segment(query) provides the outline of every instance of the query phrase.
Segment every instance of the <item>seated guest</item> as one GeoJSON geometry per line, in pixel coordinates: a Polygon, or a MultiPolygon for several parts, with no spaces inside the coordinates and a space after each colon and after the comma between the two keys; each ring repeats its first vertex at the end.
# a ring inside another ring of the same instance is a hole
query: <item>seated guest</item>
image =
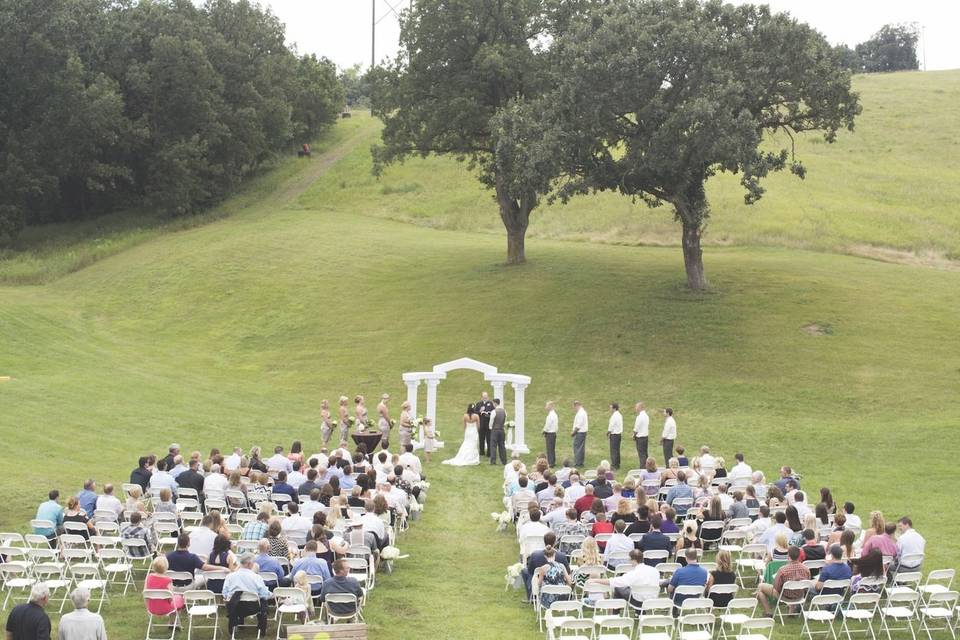
{"type": "Polygon", "coordinates": [[[267,539],[270,544],[270,555],[278,557],[284,557],[289,558],[291,555],[290,545],[286,536],[282,531],[280,520],[272,520],[268,528],[267,539]]]}
{"type": "Polygon", "coordinates": [[[528,537],[537,537],[541,538],[550,532],[550,528],[540,521],[543,513],[537,508],[532,508],[529,513],[529,521],[521,525],[518,531],[518,539],[523,545],[528,537]]]}
{"type": "Polygon", "coordinates": [[[730,519],[736,519],[749,518],[749,509],[744,499],[744,493],[740,489],[733,492],[733,504],[727,509],[726,516],[730,519]]]}
{"type": "Polygon", "coordinates": [[[826,565],[820,570],[815,587],[816,592],[829,595],[835,594],[840,595],[844,595],[846,588],[830,589],[824,590],[824,583],[833,580],[850,580],[852,576],[852,572],[850,566],[843,559],[843,551],[840,544],[830,546],[829,552],[826,557],[826,565]]]}
{"type": "Polygon", "coordinates": [[[699,555],[697,549],[693,548],[687,548],[684,553],[686,564],[675,571],[667,587],[668,594],[672,597],[675,607],[679,607],[685,599],[692,596],[676,593],[678,587],[685,586],[694,586],[705,587],[709,576],[706,570],[698,564],[699,555]]]}
{"type": "Polygon", "coordinates": [[[314,468],[309,468],[306,473],[306,481],[299,485],[297,491],[299,495],[309,495],[314,489],[318,489],[322,486],[317,483],[318,471],[314,468]]]}
{"type": "MultiPolygon", "coordinates": [[[[709,522],[724,522],[726,515],[722,507],[720,497],[715,495],[711,498],[707,509],[702,512],[698,519],[699,524],[709,522]]],[[[701,531],[700,536],[705,542],[718,542],[722,533],[722,529],[713,529],[706,532],[701,531]]]]}
{"type": "Polygon", "coordinates": [[[179,522],[179,512],[173,500],[173,495],[170,489],[164,486],[159,493],[159,502],[154,503],[154,513],[169,513],[176,517],[179,522]]]}
{"type": "Polygon", "coordinates": [[[660,531],[663,522],[663,518],[659,513],[650,516],[650,529],[636,545],[645,555],[644,562],[649,565],[655,567],[661,560],[656,558],[652,559],[646,558],[646,553],[650,551],[666,551],[669,553],[673,548],[673,544],[669,538],[660,531]]]}
{"type": "Polygon", "coordinates": [[[522,505],[531,502],[536,502],[536,496],[529,484],[529,480],[526,476],[522,476],[517,481],[518,485],[517,489],[510,498],[512,508],[515,514],[522,505]]]}
{"type": "Polygon", "coordinates": [[[801,549],[801,563],[810,560],[824,560],[826,557],[826,550],[824,546],[819,543],[819,537],[815,531],[811,529],[805,529],[803,532],[804,543],[801,549]]]}
{"type": "Polygon", "coordinates": [[[139,512],[145,519],[148,515],[146,509],[146,505],[143,499],[143,493],[139,486],[134,486],[128,490],[128,496],[124,504],[124,511],[139,512]]]}
{"type": "Polygon", "coordinates": [[[169,470],[170,475],[176,480],[182,472],[186,471],[189,467],[185,463],[182,455],[178,455],[174,457],[173,466],[169,470]]]}
{"type": "MultiPolygon", "coordinates": [[[[784,584],[789,581],[808,580],[812,577],[809,570],[800,560],[801,550],[796,546],[790,546],[788,552],[789,561],[778,570],[775,576],[773,585],[761,582],[755,595],[762,607],[766,616],[770,616],[772,612],[771,598],[774,602],[780,597],[784,584]]],[[[782,594],[788,598],[793,599],[801,597],[805,592],[800,591],[792,591],[782,594]]]]}
{"type": "Polygon", "coordinates": [[[197,492],[198,497],[202,499],[203,495],[204,481],[203,475],[199,473],[200,463],[198,459],[191,459],[187,469],[178,475],[176,479],[179,488],[184,488],[191,489],[197,492]]]}
{"type": "Polygon", "coordinates": [[[64,508],[58,503],[59,495],[59,491],[55,489],[48,492],[48,500],[39,505],[36,514],[35,520],[46,520],[53,524],[53,528],[45,527],[35,527],[33,533],[46,536],[53,547],[53,542],[62,526],[64,519],[64,508]]]}
{"type": "Polygon", "coordinates": [[[848,501],[843,504],[843,512],[845,516],[846,528],[861,529],[862,527],[862,522],[859,516],[855,514],[855,507],[854,503],[848,501]]]}
{"type": "Polygon", "coordinates": [[[248,541],[253,540],[259,540],[266,537],[268,527],[270,520],[270,512],[262,510],[258,512],[256,520],[248,521],[241,534],[240,539],[248,541]]]}
{"type": "MultiPolygon", "coordinates": [[[[349,566],[345,560],[339,559],[333,563],[333,578],[324,581],[320,593],[321,601],[331,594],[353,594],[357,599],[358,604],[364,593],[359,582],[349,575],[349,566]]],[[[338,616],[348,616],[356,612],[356,607],[342,603],[332,603],[327,605],[332,613],[338,616]]]]}
{"type": "MultiPolygon", "coordinates": [[[[291,575],[296,575],[299,571],[303,571],[309,576],[320,576],[325,581],[331,578],[330,570],[326,561],[317,557],[318,546],[316,541],[312,540],[304,546],[302,557],[294,561],[291,571],[291,575]]],[[[312,587],[313,594],[319,594],[322,585],[314,583],[312,587]]]]}
{"type": "Polygon", "coordinates": [[[130,484],[136,484],[140,486],[142,492],[146,492],[149,485],[150,478],[152,474],[148,467],[149,463],[149,456],[141,456],[138,460],[138,467],[131,472],[129,480],[130,484]]]}
{"type": "Polygon", "coordinates": [[[366,500],[363,505],[364,509],[364,513],[360,518],[362,525],[362,529],[365,534],[371,534],[375,537],[376,548],[382,550],[388,543],[387,523],[376,513],[376,508],[374,500],[366,500]]]}
{"type": "MultiPolygon", "coordinates": [[[[150,567],[150,571],[146,578],[144,586],[145,589],[172,590],[173,586],[173,580],[167,573],[169,566],[166,556],[161,555],[153,560],[150,567]]],[[[166,616],[177,610],[183,609],[185,605],[183,596],[178,593],[174,593],[171,599],[146,599],[146,608],[152,615],[161,616],[166,616]]]]}
{"type": "MultiPolygon", "coordinates": [[[[538,568],[535,575],[542,586],[553,585],[565,585],[570,586],[572,582],[568,568],[557,559],[557,550],[552,546],[548,545],[543,549],[544,559],[544,564],[538,568]]],[[[540,596],[540,606],[549,608],[553,602],[567,597],[559,594],[547,593],[541,589],[540,596]]]]}
{"type": "Polygon", "coordinates": [[[130,556],[137,557],[146,557],[152,555],[154,550],[153,541],[153,537],[150,528],[142,526],[142,515],[138,512],[133,512],[130,516],[129,524],[125,526],[121,529],[121,538],[131,540],[141,540],[145,543],[145,547],[141,546],[128,548],[127,551],[130,556]]]}
{"type": "Polygon", "coordinates": [[[89,611],[88,607],[91,597],[90,591],[84,587],[78,587],[70,593],[70,598],[74,606],[74,611],[63,615],[58,626],[58,639],[63,640],[106,640],[107,636],[103,618],[98,614],[89,611]]]}
{"type": "MultiPolygon", "coordinates": [[[[557,536],[552,532],[547,532],[544,536],[544,549],[538,549],[529,554],[525,565],[521,571],[521,575],[523,579],[528,601],[531,597],[532,579],[538,569],[548,563],[544,550],[547,547],[555,548],[557,543],[557,536]]],[[[569,572],[569,561],[567,557],[564,553],[557,551],[555,555],[555,561],[561,563],[569,572]]]]}
{"type": "Polygon", "coordinates": [[[283,494],[289,496],[294,503],[298,501],[298,495],[296,489],[287,482],[287,473],[284,471],[280,471],[277,475],[277,481],[274,483],[272,491],[275,494],[283,494]]]}
{"type": "Polygon", "coordinates": [[[661,512],[663,519],[661,527],[661,532],[665,534],[679,534],[680,530],[676,521],[677,513],[673,508],[665,504],[661,512]]]}
{"type": "Polygon", "coordinates": [[[750,485],[754,488],[754,492],[757,498],[761,501],[767,499],[768,489],[763,472],[758,470],[754,472],[751,478],[752,484],[750,485]]]}
{"type": "Polygon", "coordinates": [[[266,460],[267,471],[273,473],[278,473],[280,472],[289,473],[293,471],[292,461],[288,457],[283,454],[284,448],[281,446],[276,446],[274,450],[274,455],[266,460]]]}
{"type": "Polygon", "coordinates": [[[70,522],[77,523],[84,525],[85,529],[79,534],[85,539],[89,539],[89,536],[96,533],[93,522],[83,510],[80,505],[79,499],[75,497],[70,497],[67,501],[66,509],[64,510],[63,519],[64,523],[70,522]]]}
{"type": "Polygon", "coordinates": [[[577,511],[573,508],[568,508],[564,513],[565,519],[561,522],[550,524],[553,530],[561,541],[564,536],[571,535],[581,535],[585,536],[589,534],[586,526],[579,520],[577,511]]]}
{"type": "MultiPolygon", "coordinates": [[[[215,569],[225,569],[231,572],[237,569],[236,557],[231,549],[231,541],[229,537],[222,535],[217,535],[214,541],[213,548],[208,558],[208,564],[212,565],[215,569]]],[[[222,580],[210,579],[207,583],[207,588],[215,593],[220,593],[222,589],[222,580]]]]}
{"type": "Polygon", "coordinates": [[[665,468],[660,474],[661,486],[666,486],[667,482],[671,480],[677,480],[680,469],[679,460],[675,457],[671,457],[667,463],[665,468]]]}
{"type": "Polygon", "coordinates": [[[920,571],[922,563],[917,563],[903,564],[902,560],[905,555],[919,554],[922,556],[925,552],[925,540],[912,526],[912,521],[908,516],[904,516],[898,521],[899,535],[897,542],[897,553],[895,562],[893,568],[896,571],[920,571]]]}
{"type": "Polygon", "coordinates": [[[732,483],[740,482],[741,484],[749,484],[753,473],[752,467],[744,461],[744,454],[739,452],[734,455],[736,463],[729,471],[728,476],[732,483]]]}
{"type": "Polygon", "coordinates": [[[542,502],[554,499],[557,486],[557,479],[555,475],[549,473],[545,476],[545,480],[548,485],[536,493],[536,498],[538,502],[542,502]]]}
{"type": "MultiPolygon", "coordinates": [[[[590,513],[594,516],[594,521],[591,528],[591,534],[595,539],[601,534],[611,534],[615,531],[612,523],[608,521],[601,499],[595,499],[593,508],[590,513]]],[[[597,540],[601,550],[605,549],[605,542],[597,540]]]]}
{"type": "Polygon", "coordinates": [[[286,507],[288,512],[288,516],[282,520],[281,526],[283,533],[286,534],[288,540],[301,547],[306,543],[307,535],[312,527],[312,521],[299,514],[299,504],[295,502],[289,502],[286,507]]]}
{"type": "MultiPolygon", "coordinates": [[[[543,522],[552,528],[554,524],[563,523],[566,519],[565,510],[563,505],[563,501],[562,497],[554,497],[546,507],[547,511],[541,520],[543,522]]],[[[557,489],[562,492],[562,488],[557,489]]]]}
{"type": "Polygon", "coordinates": [[[883,556],[879,549],[874,549],[868,553],[862,555],[855,561],[854,568],[855,572],[851,580],[850,593],[880,593],[884,588],[884,567],[883,556]],[[873,585],[866,585],[863,581],[868,578],[875,579],[873,585]]]}
{"type": "Polygon", "coordinates": [[[595,498],[594,493],[594,486],[590,484],[584,486],[584,494],[574,502],[573,507],[578,512],[578,517],[585,512],[589,512],[591,510],[595,498]]]}
{"type": "Polygon", "coordinates": [[[215,567],[189,551],[190,541],[189,534],[182,533],[178,536],[176,550],[165,554],[169,570],[175,572],[183,572],[190,573],[194,578],[193,582],[182,582],[174,581],[174,586],[180,588],[194,586],[198,588],[202,585],[202,579],[197,580],[196,571],[213,570],[215,567]]]}
{"type": "Polygon", "coordinates": [[[628,499],[632,499],[636,498],[637,488],[637,484],[636,480],[633,476],[629,476],[624,481],[621,491],[621,497],[628,499]]]}
{"type": "Polygon", "coordinates": [[[287,476],[287,483],[291,485],[295,489],[299,491],[300,486],[307,481],[307,476],[301,473],[302,463],[298,461],[292,462],[293,469],[287,476]]]}
{"type": "Polygon", "coordinates": [[[606,476],[606,472],[601,468],[599,468],[597,478],[590,483],[594,489],[593,493],[595,497],[603,500],[610,497],[612,495],[613,491],[612,487],[606,476]]]}
{"type": "Polygon", "coordinates": [[[779,511],[774,514],[774,523],[763,531],[759,538],[758,543],[767,545],[769,551],[773,548],[777,536],[782,534],[788,539],[793,536],[793,531],[786,524],[787,517],[784,512],[779,511]]]}
{"type": "Polygon", "coordinates": [[[692,520],[688,520],[684,522],[684,527],[682,535],[677,539],[675,549],[676,560],[681,566],[685,564],[685,551],[692,548],[702,553],[703,545],[701,540],[697,534],[697,524],[692,520]]]}
{"type": "Polygon", "coordinates": [[[82,489],[77,495],[80,506],[88,517],[93,517],[98,499],[98,497],[95,491],[96,487],[94,479],[88,479],[84,484],[82,489]]]}
{"type": "Polygon", "coordinates": [[[769,551],[769,561],[789,560],[789,548],[791,547],[788,536],[781,532],[776,535],[774,541],[773,546],[769,551]]]}
{"type": "Polygon", "coordinates": [[[621,553],[628,553],[635,548],[634,541],[624,534],[627,524],[624,520],[619,520],[613,525],[614,529],[613,534],[606,544],[604,550],[604,562],[611,570],[615,570],[617,565],[611,561],[612,554],[621,553]]]}
{"type": "Polygon", "coordinates": [[[189,551],[201,558],[208,558],[210,554],[213,550],[214,542],[218,534],[217,527],[211,514],[207,514],[203,518],[199,527],[190,532],[189,537],[190,538],[189,551]]]}
{"type": "Polygon", "coordinates": [[[748,509],[758,509],[761,505],[761,504],[756,494],[756,491],[753,485],[748,485],[744,488],[745,494],[745,503],[748,509]]]}
{"type": "Polygon", "coordinates": [[[678,446],[676,449],[677,454],[676,459],[679,467],[689,467],[690,463],[689,458],[685,454],[685,448],[682,446],[678,446]]]}
{"type": "Polygon", "coordinates": [[[678,514],[682,516],[686,514],[687,507],[679,508],[673,504],[678,499],[694,499],[694,494],[693,489],[687,483],[687,473],[682,470],[677,473],[677,483],[669,489],[665,499],[666,503],[677,510],[678,514]]]}
{"type": "Polygon", "coordinates": [[[291,581],[286,572],[286,567],[278,561],[276,556],[270,555],[270,542],[265,538],[258,541],[258,554],[255,560],[258,572],[262,573],[267,572],[273,573],[278,577],[278,581],[264,580],[267,587],[272,590],[278,586],[289,586],[291,581]]]}
{"type": "Polygon", "coordinates": [[[246,553],[241,556],[239,563],[241,567],[236,571],[228,575],[224,582],[222,591],[223,599],[227,604],[229,638],[233,636],[235,627],[243,624],[244,619],[250,615],[256,614],[258,619],[258,635],[266,637],[269,591],[261,577],[254,570],[254,554],[246,553]],[[240,597],[243,592],[256,594],[260,599],[260,603],[241,601],[240,597]]]}
{"type": "Polygon", "coordinates": [[[621,498],[617,503],[615,511],[610,516],[610,520],[614,525],[619,521],[624,521],[628,526],[637,520],[637,516],[631,507],[631,501],[626,499],[621,498]]]}
{"type": "Polygon", "coordinates": [[[799,483],[793,475],[792,469],[788,466],[783,466],[780,470],[780,477],[774,484],[782,493],[787,494],[787,485],[792,481],[792,485],[799,489],[799,483]]]}
{"type": "MultiPolygon", "coordinates": [[[[736,575],[733,564],[733,560],[730,552],[726,550],[719,550],[716,556],[716,568],[710,571],[706,585],[706,589],[708,594],[711,587],[716,584],[735,584],[736,580],[736,575]]],[[[733,597],[733,594],[717,593],[709,595],[715,608],[725,608],[733,597]]]]}
{"type": "MultiPolygon", "coordinates": [[[[631,598],[632,589],[643,587],[659,587],[660,581],[660,575],[658,570],[644,563],[642,551],[632,548],[629,554],[632,568],[629,572],[611,578],[589,579],[587,583],[607,584],[614,588],[614,598],[627,599],[631,598]]],[[[634,602],[642,602],[638,597],[634,602]]]]}
{"type": "Polygon", "coordinates": [[[870,526],[863,530],[863,536],[861,542],[864,545],[872,536],[882,536],[885,530],[886,525],[884,517],[881,511],[872,511],[870,514],[870,526]]]}
{"type": "Polygon", "coordinates": [[[586,489],[586,485],[581,483],[579,474],[574,470],[569,476],[568,480],[563,486],[565,493],[565,499],[568,505],[572,505],[585,494],[586,489]]]}
{"type": "Polygon", "coordinates": [[[873,535],[864,542],[861,548],[861,555],[865,555],[877,548],[883,556],[887,556],[892,558],[896,558],[898,550],[894,536],[896,532],[897,525],[891,522],[885,524],[885,529],[883,535],[873,535]]]}
{"type": "Polygon", "coordinates": [[[166,459],[161,459],[157,461],[157,471],[150,476],[149,487],[153,489],[169,488],[176,498],[176,491],[179,485],[176,480],[167,470],[167,464],[166,459]]]}
{"type": "Polygon", "coordinates": [[[222,494],[229,486],[229,481],[227,477],[221,473],[221,468],[219,464],[211,464],[210,473],[204,479],[203,490],[205,494],[214,493],[218,493],[222,494]]]}
{"type": "Polygon", "coordinates": [[[759,513],[757,519],[753,521],[746,531],[748,541],[756,540],[772,525],[772,521],[770,517],[770,508],[766,505],[759,506],[759,513]]]}
{"type": "Polygon", "coordinates": [[[657,467],[657,461],[653,458],[649,456],[645,462],[645,468],[641,471],[640,478],[641,484],[645,492],[648,497],[655,497],[658,493],[661,480],[661,474],[657,467]]]}
{"type": "Polygon", "coordinates": [[[648,532],[650,528],[650,523],[649,519],[650,515],[650,508],[645,504],[641,504],[637,509],[637,516],[633,522],[629,523],[625,533],[628,536],[635,534],[644,534],[648,532]]]}
{"type": "Polygon", "coordinates": [[[321,499],[322,492],[321,489],[313,489],[310,494],[310,500],[303,502],[299,505],[300,514],[305,518],[311,521],[316,513],[325,513],[327,508],[323,503],[321,499]]]}
{"type": "MultiPolygon", "coordinates": [[[[114,494],[114,486],[111,484],[106,484],[103,489],[104,493],[97,498],[95,510],[111,511],[116,515],[118,519],[123,515],[123,505],[120,501],[114,494]]],[[[93,516],[93,514],[88,514],[88,516],[93,516]]]]}
{"type": "Polygon", "coordinates": [[[266,464],[261,457],[261,447],[255,446],[251,448],[249,455],[249,467],[251,471],[255,470],[261,473],[265,474],[269,471],[266,464]]]}

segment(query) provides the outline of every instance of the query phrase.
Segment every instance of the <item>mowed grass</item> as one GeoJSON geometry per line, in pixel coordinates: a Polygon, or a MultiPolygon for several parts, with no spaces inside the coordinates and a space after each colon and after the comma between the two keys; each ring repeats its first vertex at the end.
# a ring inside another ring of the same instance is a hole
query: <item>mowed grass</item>
{"type": "MultiPolygon", "coordinates": [[[[908,512],[929,542],[927,568],[960,567],[952,519],[960,385],[960,273],[784,248],[712,247],[705,256],[714,291],[695,295],[682,288],[682,263],[676,248],[612,246],[531,238],[529,265],[502,268],[503,238],[489,234],[424,228],[382,218],[415,189],[372,183],[360,153],[348,155],[299,199],[289,201],[312,167],[304,163],[246,193],[246,206],[224,205],[235,214],[203,226],[155,235],[42,286],[0,286],[0,375],[14,378],[0,384],[0,434],[12,466],[0,486],[0,530],[23,530],[49,487],[73,494],[86,477],[118,483],[126,480],[138,456],[180,442],[186,450],[305,442],[308,451],[319,447],[319,400],[358,393],[406,397],[400,375],[466,355],[533,377],[527,404],[529,442],[536,452],[543,402],[555,399],[561,408],[561,451],[568,451],[572,399],[582,399],[591,415],[588,464],[607,456],[602,433],[609,401],[676,408],[682,445],[710,444],[729,460],[738,449],[770,476],[781,463],[800,469],[807,490],[829,485],[838,500],[854,500],[863,516],[876,507],[892,518],[908,512]],[[830,328],[828,335],[812,335],[803,329],[811,323],[830,328]]],[[[448,446],[427,469],[433,486],[424,516],[399,544],[411,556],[378,582],[366,612],[372,637],[540,638],[532,612],[503,583],[504,568],[516,560],[512,537],[495,532],[489,513],[500,509],[500,468],[450,469],[436,462],[456,452],[462,410],[484,387],[479,373],[457,372],[441,385],[439,427],[448,446]]],[[[111,638],[138,638],[147,624],[140,599],[134,594],[105,608],[111,638]]],[[[413,180],[426,186],[454,165],[421,166],[413,180]]],[[[372,121],[356,117],[350,137],[375,131],[372,121]]],[[[777,630],[776,638],[797,637],[799,624],[777,630]]],[[[476,191],[476,207],[490,208],[489,196],[476,191]]],[[[441,207],[452,206],[442,191],[430,191],[441,207]]]]}
{"type": "MultiPolygon", "coordinates": [[[[764,181],[767,192],[758,204],[745,206],[738,176],[720,175],[707,182],[712,214],[704,240],[707,245],[756,245],[798,247],[894,260],[915,260],[942,265],[944,259],[960,260],[960,221],[955,212],[960,196],[960,153],[960,71],[860,75],[854,78],[854,88],[861,93],[863,109],[853,133],[842,131],[834,144],[826,144],[820,134],[803,134],[796,139],[796,156],[809,168],[805,181],[783,172],[764,181]]],[[[336,207],[345,200],[356,203],[364,213],[430,227],[502,234],[502,226],[491,197],[463,166],[447,158],[412,159],[402,166],[390,167],[379,182],[365,171],[370,162],[367,146],[362,146],[328,176],[325,186],[303,197],[304,205],[313,208],[336,207]]],[[[566,205],[541,206],[533,215],[527,236],[633,245],[679,245],[680,231],[669,206],[651,209],[624,196],[609,193],[575,199],[566,205]]],[[[790,141],[782,133],[770,139],[770,148],[790,148],[790,141]]],[[[371,131],[370,143],[375,143],[378,134],[371,131]]]]}

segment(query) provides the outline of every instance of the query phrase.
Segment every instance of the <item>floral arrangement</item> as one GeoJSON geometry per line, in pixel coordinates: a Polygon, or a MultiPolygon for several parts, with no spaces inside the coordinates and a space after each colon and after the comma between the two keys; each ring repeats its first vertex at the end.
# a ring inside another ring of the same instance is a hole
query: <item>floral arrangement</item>
{"type": "Polygon", "coordinates": [[[496,531],[500,532],[505,531],[507,527],[512,521],[512,515],[510,511],[504,511],[502,512],[495,512],[491,513],[492,519],[497,522],[497,527],[496,531]]]}
{"type": "Polygon", "coordinates": [[[347,421],[348,424],[351,428],[355,426],[356,422],[356,418],[353,416],[348,416],[347,421]]]}
{"type": "Polygon", "coordinates": [[[513,429],[517,426],[516,425],[515,421],[512,420],[506,421],[504,425],[506,429],[513,429]]]}
{"type": "Polygon", "coordinates": [[[423,507],[420,503],[415,500],[411,500],[408,509],[411,512],[422,512],[423,507]]]}
{"type": "Polygon", "coordinates": [[[413,483],[413,487],[419,488],[423,491],[427,491],[430,487],[430,483],[424,480],[420,480],[413,483]]]}
{"type": "Polygon", "coordinates": [[[505,590],[510,588],[519,589],[522,585],[521,572],[524,566],[520,563],[516,563],[508,566],[504,577],[506,585],[505,590]]]}
{"type": "Polygon", "coordinates": [[[400,551],[397,547],[393,546],[386,546],[380,553],[381,559],[389,561],[395,560],[400,557],[400,551]]]}

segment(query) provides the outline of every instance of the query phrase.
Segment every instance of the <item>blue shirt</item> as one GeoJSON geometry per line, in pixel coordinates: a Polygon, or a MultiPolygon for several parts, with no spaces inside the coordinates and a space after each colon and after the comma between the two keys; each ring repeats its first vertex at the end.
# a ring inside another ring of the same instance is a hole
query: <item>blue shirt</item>
{"type": "Polygon", "coordinates": [[[293,501],[298,501],[298,495],[296,490],[292,486],[285,482],[278,482],[273,485],[272,491],[273,493],[284,494],[289,495],[293,501]]]}
{"type": "Polygon", "coordinates": [[[341,490],[351,490],[356,484],[356,480],[351,476],[344,475],[340,479],[340,484],[341,490]]]}
{"type": "Polygon", "coordinates": [[[318,576],[322,576],[324,580],[330,579],[331,575],[326,560],[314,556],[305,556],[294,562],[291,571],[291,575],[295,576],[298,571],[304,571],[307,575],[318,576]]]}
{"type": "MultiPolygon", "coordinates": [[[[685,483],[678,483],[670,488],[666,497],[666,502],[672,506],[674,501],[679,498],[693,498],[693,491],[691,487],[685,483]]],[[[686,509],[681,510],[677,509],[678,513],[682,514],[686,512],[686,509]]]]}
{"type": "Polygon", "coordinates": [[[223,597],[225,601],[229,601],[233,594],[238,591],[243,591],[255,593],[262,599],[268,599],[271,593],[259,575],[248,569],[241,567],[240,569],[227,575],[224,581],[222,592],[223,597]]]}
{"type": "MultiPolygon", "coordinates": [[[[675,589],[680,586],[705,586],[708,577],[708,573],[703,567],[698,564],[689,564],[676,570],[671,579],[670,584],[675,589]]],[[[674,603],[680,605],[688,596],[679,596],[674,595],[674,603]]]]}
{"type": "MultiPolygon", "coordinates": [[[[829,580],[849,580],[852,575],[851,568],[844,562],[834,562],[826,564],[819,572],[818,582],[825,582],[829,580]]],[[[828,589],[823,589],[821,593],[828,594],[842,594],[842,590],[828,589]]]]}
{"type": "Polygon", "coordinates": [[[82,489],[77,495],[80,505],[88,517],[93,517],[98,497],[96,493],[86,489],[82,489]]]}
{"type": "Polygon", "coordinates": [[[284,568],[275,557],[265,554],[257,557],[255,560],[259,568],[259,572],[271,572],[276,574],[278,578],[286,576],[284,568]]]}
{"type": "MultiPolygon", "coordinates": [[[[64,520],[63,518],[64,508],[55,501],[49,500],[39,505],[35,519],[51,521],[57,527],[62,526],[64,520]]],[[[33,533],[47,536],[48,538],[56,535],[56,530],[48,528],[35,528],[33,533]]]]}

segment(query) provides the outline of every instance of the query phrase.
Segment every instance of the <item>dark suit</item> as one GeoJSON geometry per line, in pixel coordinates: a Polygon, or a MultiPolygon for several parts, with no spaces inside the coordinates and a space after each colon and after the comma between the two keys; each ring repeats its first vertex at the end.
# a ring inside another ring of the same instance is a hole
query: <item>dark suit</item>
{"type": "Polygon", "coordinates": [[[490,422],[491,414],[494,409],[494,405],[491,400],[481,400],[476,403],[474,410],[479,416],[478,432],[479,442],[479,452],[481,457],[485,456],[490,443],[490,422]]]}
{"type": "Polygon", "coordinates": [[[176,479],[177,483],[180,487],[192,489],[196,490],[201,500],[203,496],[204,477],[199,473],[190,469],[189,469],[179,474],[176,479]]]}
{"type": "Polygon", "coordinates": [[[506,415],[505,410],[501,407],[497,407],[492,415],[490,427],[489,455],[491,465],[496,464],[497,453],[499,453],[500,461],[502,465],[506,465],[507,460],[505,442],[505,429],[506,415]]]}
{"type": "Polygon", "coordinates": [[[141,467],[139,467],[131,472],[130,479],[130,484],[136,484],[140,486],[145,494],[146,494],[151,476],[151,472],[141,467]]]}

